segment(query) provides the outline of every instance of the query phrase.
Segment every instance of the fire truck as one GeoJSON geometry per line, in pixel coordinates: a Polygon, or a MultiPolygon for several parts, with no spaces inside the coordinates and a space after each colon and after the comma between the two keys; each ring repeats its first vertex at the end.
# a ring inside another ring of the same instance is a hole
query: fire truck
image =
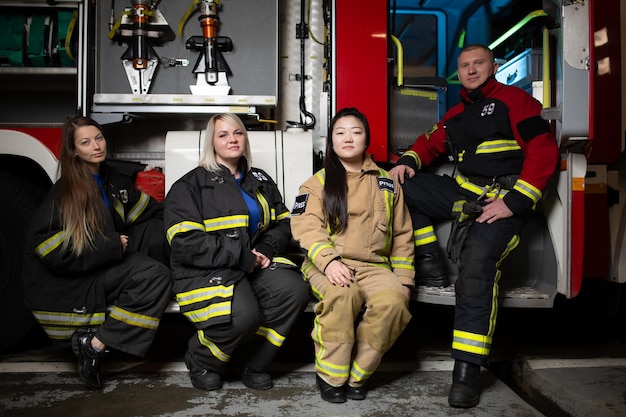
{"type": "MultiPolygon", "coordinates": [[[[5,317],[0,335],[0,351],[22,338],[35,322],[22,303],[21,266],[26,227],[36,206],[57,178],[62,123],[70,116],[90,116],[103,125],[110,158],[145,191],[161,199],[175,180],[196,165],[205,139],[203,130],[212,114],[228,111],[241,115],[249,131],[254,163],[275,177],[289,208],[301,183],[321,167],[329,119],[341,107],[357,107],[368,116],[371,127],[370,153],[382,166],[392,165],[420,134],[429,129],[457,99],[461,87],[456,76],[456,59],[463,44],[480,43],[490,46],[499,64],[498,81],[525,89],[544,105],[542,116],[552,124],[561,150],[561,164],[523,234],[520,245],[503,264],[500,285],[502,307],[552,308],[557,298],[572,299],[591,293],[598,304],[618,306],[626,277],[621,268],[626,222],[624,199],[624,119],[621,41],[626,10],[618,0],[312,0],[297,2],[289,0],[126,0],[35,0],[0,2],[0,314],[5,317]]],[[[440,289],[419,287],[414,295],[418,302],[454,305],[454,287],[440,289]]],[[[436,224],[439,241],[445,245],[451,224],[436,224]]],[[[440,173],[451,172],[451,165],[445,161],[433,168],[440,173]]],[[[457,265],[448,264],[453,283],[457,265]]]]}

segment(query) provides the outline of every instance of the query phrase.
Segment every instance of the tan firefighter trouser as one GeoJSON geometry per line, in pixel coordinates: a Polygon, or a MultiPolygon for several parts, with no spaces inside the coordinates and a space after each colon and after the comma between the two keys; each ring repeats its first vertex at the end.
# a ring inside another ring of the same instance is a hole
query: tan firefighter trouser
{"type": "Polygon", "coordinates": [[[315,307],[315,318],[312,336],[315,345],[316,371],[325,381],[334,386],[341,386],[347,381],[354,386],[361,386],[377,368],[384,354],[401,334],[411,318],[403,288],[398,278],[391,271],[384,268],[350,260],[343,260],[354,272],[354,282],[348,287],[341,287],[330,284],[325,275],[315,268],[311,268],[307,273],[313,292],[321,298],[315,307]],[[364,307],[363,317],[354,325],[357,318],[364,307]]]}

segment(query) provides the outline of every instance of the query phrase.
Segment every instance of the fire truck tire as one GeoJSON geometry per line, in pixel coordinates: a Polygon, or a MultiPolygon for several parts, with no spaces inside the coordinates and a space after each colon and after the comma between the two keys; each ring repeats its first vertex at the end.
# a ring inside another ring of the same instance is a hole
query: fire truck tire
{"type": "Polygon", "coordinates": [[[28,333],[35,329],[36,322],[30,311],[25,308],[21,274],[26,231],[30,220],[38,202],[37,195],[41,193],[36,188],[23,181],[17,181],[15,177],[0,171],[0,314],[2,325],[0,329],[0,353],[15,347],[28,333]]]}

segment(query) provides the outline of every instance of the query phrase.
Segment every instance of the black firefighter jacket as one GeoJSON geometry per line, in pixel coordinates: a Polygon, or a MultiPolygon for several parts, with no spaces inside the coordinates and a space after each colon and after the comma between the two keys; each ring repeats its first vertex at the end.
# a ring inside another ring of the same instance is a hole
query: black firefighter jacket
{"type": "Polygon", "coordinates": [[[165,202],[164,220],[171,253],[170,263],[174,280],[174,291],[182,312],[199,329],[230,320],[230,304],[234,291],[234,285],[252,269],[256,257],[250,251],[254,248],[272,260],[278,255],[286,253],[291,241],[289,218],[290,214],[275,183],[265,171],[255,168],[247,172],[244,165],[241,188],[257,201],[261,215],[257,231],[251,237],[248,231],[249,212],[236,180],[225,166],[218,175],[200,166],[189,172],[172,185],[165,202]]]}
{"type": "Polygon", "coordinates": [[[95,249],[86,251],[79,256],[62,246],[66,238],[61,221],[59,210],[62,190],[60,180],[53,186],[33,216],[25,246],[25,258],[23,272],[26,306],[33,310],[48,312],[64,312],[75,316],[70,318],[75,324],[96,325],[103,321],[106,307],[106,297],[103,282],[95,280],[95,276],[109,266],[121,262],[123,257],[120,233],[133,235],[133,229],[142,228],[152,220],[162,219],[163,204],[136,189],[130,179],[121,175],[114,169],[102,162],[101,174],[110,204],[111,216],[107,216],[103,226],[104,236],[97,235],[94,241],[95,249]]]}

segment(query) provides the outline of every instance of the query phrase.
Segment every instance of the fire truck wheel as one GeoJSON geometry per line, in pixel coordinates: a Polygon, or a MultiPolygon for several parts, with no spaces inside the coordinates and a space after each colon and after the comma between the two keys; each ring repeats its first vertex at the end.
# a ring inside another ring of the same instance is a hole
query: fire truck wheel
{"type": "Polygon", "coordinates": [[[21,273],[26,231],[37,204],[33,197],[38,191],[23,182],[16,182],[15,178],[0,171],[0,317],[2,317],[2,326],[0,326],[0,353],[13,347],[30,332],[35,329],[35,321],[31,313],[24,305],[21,273]]]}

